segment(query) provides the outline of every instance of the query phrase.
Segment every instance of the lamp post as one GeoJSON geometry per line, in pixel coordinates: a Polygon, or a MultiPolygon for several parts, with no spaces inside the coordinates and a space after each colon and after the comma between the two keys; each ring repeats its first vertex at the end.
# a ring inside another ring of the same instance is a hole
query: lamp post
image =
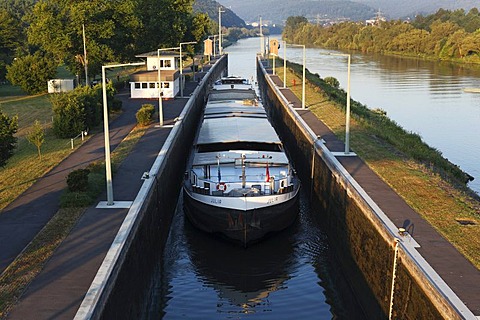
{"type": "Polygon", "coordinates": [[[350,73],[351,59],[351,55],[349,54],[331,53],[329,53],[329,55],[347,57],[347,63],[348,61],[347,70],[347,92],[346,113],[346,122],[345,143],[345,153],[347,156],[350,152],[350,73]]]}
{"type": "Polygon", "coordinates": [[[190,41],[192,42],[182,42],[179,44],[180,52],[180,96],[183,97],[183,68],[182,51],[182,45],[192,44],[196,44],[198,42],[194,41],[190,41]]]}
{"type": "Polygon", "coordinates": [[[264,57],[265,50],[264,47],[265,43],[264,41],[264,37],[262,29],[262,17],[260,16],[259,28],[261,44],[260,42],[260,49],[262,60],[264,57]]]}
{"type": "Polygon", "coordinates": [[[213,56],[216,57],[216,38],[219,36],[217,35],[212,35],[213,37],[213,56]]]}
{"type": "Polygon", "coordinates": [[[179,47],[175,47],[171,48],[167,48],[157,49],[157,54],[158,64],[157,68],[158,86],[158,94],[159,114],[159,126],[163,126],[163,114],[162,93],[161,73],[160,69],[161,67],[160,64],[160,53],[161,51],[165,51],[179,49],[179,47]]]}
{"type": "Polygon", "coordinates": [[[273,58],[272,61],[273,59],[273,67],[272,71],[273,75],[276,75],[275,69],[275,65],[276,55],[274,54],[272,54],[273,58]]]}
{"type": "Polygon", "coordinates": [[[306,50],[305,45],[295,44],[290,44],[290,46],[303,47],[303,70],[302,79],[303,77],[302,84],[302,109],[306,109],[305,100],[305,92],[306,78],[305,74],[306,66],[306,50]]]}
{"type": "Polygon", "coordinates": [[[286,72],[287,74],[286,65],[286,41],[282,41],[283,43],[283,56],[284,56],[283,60],[284,66],[283,65],[284,70],[284,74],[283,81],[284,85],[283,88],[286,88],[286,72]]]}
{"type": "Polygon", "coordinates": [[[108,110],[107,105],[106,82],[106,69],[127,66],[137,66],[144,65],[146,62],[141,62],[137,63],[130,63],[124,64],[108,65],[102,66],[102,83],[103,105],[104,129],[105,151],[106,176],[107,194],[107,205],[110,206],[114,204],[113,197],[113,191],[112,174],[111,167],[110,148],[109,133],[108,110]]]}
{"type": "Polygon", "coordinates": [[[222,35],[221,26],[222,28],[221,21],[221,13],[226,11],[223,11],[221,6],[220,5],[218,9],[219,19],[219,51],[219,55],[222,55],[222,35]]]}
{"type": "Polygon", "coordinates": [[[89,85],[88,76],[88,63],[86,45],[85,26],[86,25],[82,24],[82,29],[83,43],[84,57],[84,61],[85,79],[85,83],[87,87],[89,85]]]}

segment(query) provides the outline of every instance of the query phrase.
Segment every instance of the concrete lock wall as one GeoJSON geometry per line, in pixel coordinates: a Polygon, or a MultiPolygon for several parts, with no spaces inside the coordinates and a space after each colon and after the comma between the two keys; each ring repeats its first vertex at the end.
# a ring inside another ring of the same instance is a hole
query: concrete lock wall
{"type": "Polygon", "coordinates": [[[267,74],[260,60],[257,60],[257,76],[264,105],[275,127],[287,149],[302,182],[302,187],[309,193],[313,210],[323,222],[329,235],[329,239],[345,275],[368,319],[387,319],[390,312],[391,291],[395,248],[398,249],[397,267],[392,312],[392,318],[415,319],[457,319],[461,318],[437,287],[416,261],[423,259],[420,255],[414,256],[404,244],[397,244],[393,230],[399,231],[393,224],[379,218],[381,211],[341,165],[294,110],[288,106],[289,102],[284,97],[267,74]]]}
{"type": "Polygon", "coordinates": [[[99,286],[101,292],[93,292],[97,297],[90,299],[95,302],[90,306],[91,310],[86,317],[92,319],[135,319],[142,314],[151,279],[150,277],[162,254],[165,243],[167,239],[181,184],[186,163],[205,102],[208,91],[212,83],[222,75],[228,66],[228,56],[225,55],[211,68],[198,85],[164,144],[150,172],[150,179],[146,180],[132,206],[118,234],[126,233],[125,239],[121,244],[121,249],[115,255],[115,260],[110,262],[112,264],[111,271],[98,281],[106,283],[99,286]],[[135,215],[129,216],[132,209],[137,211],[135,215]]]}

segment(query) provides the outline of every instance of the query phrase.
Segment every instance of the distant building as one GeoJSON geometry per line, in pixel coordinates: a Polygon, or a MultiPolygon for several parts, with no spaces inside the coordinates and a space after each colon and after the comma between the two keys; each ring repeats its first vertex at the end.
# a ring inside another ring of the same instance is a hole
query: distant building
{"type": "Polygon", "coordinates": [[[367,25],[376,26],[380,25],[381,22],[385,22],[386,20],[386,19],[382,14],[380,10],[379,9],[375,17],[371,19],[365,21],[366,26],[367,25]]]}
{"type": "Polygon", "coordinates": [[[76,81],[73,79],[52,79],[47,82],[48,89],[48,93],[56,93],[67,92],[73,90],[76,86],[76,81]]]}
{"type": "Polygon", "coordinates": [[[174,98],[180,90],[180,74],[179,69],[180,57],[178,52],[170,51],[160,51],[160,59],[158,59],[157,51],[140,54],[135,56],[139,58],[147,58],[147,70],[134,73],[130,77],[130,84],[131,98],[158,98],[160,91],[164,98],[174,98]],[[158,68],[160,68],[160,76],[161,88],[159,91],[158,83],[158,68]]]}

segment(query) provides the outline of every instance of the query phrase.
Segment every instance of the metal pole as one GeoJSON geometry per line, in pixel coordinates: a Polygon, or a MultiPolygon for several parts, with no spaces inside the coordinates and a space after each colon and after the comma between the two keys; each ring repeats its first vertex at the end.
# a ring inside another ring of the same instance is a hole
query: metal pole
{"type": "Polygon", "coordinates": [[[305,96],[306,78],[305,72],[306,70],[306,49],[304,44],[303,47],[303,72],[302,91],[302,109],[305,109],[306,107],[305,100],[305,96]]]}
{"type": "Polygon", "coordinates": [[[216,39],[217,35],[214,35],[213,50],[213,54],[215,58],[216,56],[216,39]]]}
{"type": "Polygon", "coordinates": [[[157,49],[157,54],[158,64],[157,68],[158,74],[157,73],[158,82],[158,86],[159,116],[159,126],[163,126],[163,112],[162,93],[162,89],[161,74],[160,67],[161,69],[160,62],[160,51],[164,51],[171,50],[179,49],[179,47],[174,47],[172,48],[167,48],[157,49]]]}
{"type": "Polygon", "coordinates": [[[160,61],[160,49],[157,50],[158,66],[157,65],[158,73],[158,93],[159,119],[159,126],[163,126],[163,111],[162,94],[161,86],[162,88],[161,81],[160,61]]]}
{"type": "Polygon", "coordinates": [[[345,154],[349,154],[350,148],[350,72],[351,60],[351,56],[352,55],[348,54],[348,58],[347,77],[347,96],[346,117],[346,127],[345,148],[345,154]]]}
{"type": "Polygon", "coordinates": [[[345,149],[344,151],[345,155],[351,154],[350,153],[350,111],[351,107],[350,106],[351,102],[350,95],[350,86],[351,64],[351,55],[349,54],[333,53],[328,53],[328,55],[336,56],[340,56],[347,57],[347,95],[346,108],[345,139],[345,149]]]}
{"type": "Polygon", "coordinates": [[[396,275],[396,268],[398,256],[398,249],[399,239],[397,238],[395,238],[394,253],[394,259],[393,266],[392,277],[391,292],[390,299],[389,316],[389,320],[392,319],[393,307],[394,292],[396,275]]]}
{"type": "Polygon", "coordinates": [[[183,77],[183,62],[182,49],[182,45],[187,44],[194,44],[198,43],[195,41],[191,41],[193,42],[182,42],[179,44],[180,52],[180,96],[183,97],[183,88],[184,84],[183,77]]]}
{"type": "Polygon", "coordinates": [[[276,74],[275,69],[275,61],[276,57],[273,53],[272,57],[273,55],[273,75],[275,75],[276,74]]]}
{"type": "Polygon", "coordinates": [[[179,52],[180,58],[179,62],[180,64],[180,97],[183,97],[183,64],[182,49],[181,42],[179,46],[180,48],[180,54],[179,52]]]}
{"type": "Polygon", "coordinates": [[[84,66],[85,70],[86,86],[90,85],[89,84],[88,77],[88,63],[86,47],[86,46],[85,27],[83,23],[82,25],[83,33],[83,38],[84,56],[84,66]]]}
{"type": "Polygon", "coordinates": [[[306,78],[306,49],[305,45],[295,44],[289,44],[292,46],[303,47],[303,66],[302,71],[303,69],[302,76],[303,80],[302,81],[302,109],[306,109],[305,96],[306,78]]]}
{"type": "Polygon", "coordinates": [[[222,55],[223,48],[222,47],[222,39],[221,22],[221,13],[226,11],[223,11],[221,10],[222,8],[220,5],[218,10],[219,14],[219,55],[222,55]]]}
{"type": "Polygon", "coordinates": [[[139,63],[133,63],[114,65],[110,65],[102,66],[102,84],[103,106],[104,128],[105,152],[106,180],[107,190],[107,205],[109,206],[114,204],[113,197],[113,193],[112,172],[111,167],[110,148],[109,133],[108,110],[107,104],[106,83],[106,69],[111,68],[127,66],[135,66],[144,65],[146,62],[141,62],[139,63]]]}
{"type": "Polygon", "coordinates": [[[107,205],[114,205],[113,198],[113,188],[111,167],[110,150],[109,131],[108,110],[107,105],[106,82],[106,78],[105,74],[106,66],[102,66],[102,83],[103,103],[104,129],[105,151],[106,178],[107,194],[107,205]]]}
{"type": "Polygon", "coordinates": [[[260,15],[260,21],[259,26],[260,36],[261,44],[260,48],[262,60],[264,57],[264,40],[262,28],[262,18],[260,15]]]}
{"type": "Polygon", "coordinates": [[[284,69],[284,76],[283,80],[284,86],[282,87],[286,88],[287,84],[286,83],[286,76],[287,72],[286,67],[286,41],[283,41],[284,47],[283,46],[284,59],[284,63],[283,61],[284,65],[283,67],[284,69]]]}

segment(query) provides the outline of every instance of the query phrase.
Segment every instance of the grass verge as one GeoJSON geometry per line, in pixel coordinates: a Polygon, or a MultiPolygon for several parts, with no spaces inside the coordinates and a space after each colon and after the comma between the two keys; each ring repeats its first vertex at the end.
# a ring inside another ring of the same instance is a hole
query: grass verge
{"type": "MultiPolygon", "coordinates": [[[[480,201],[478,196],[465,186],[465,175],[458,167],[442,157],[441,153],[425,144],[418,135],[407,132],[380,112],[369,109],[357,102],[352,102],[351,138],[350,143],[352,149],[388,184],[414,209],[425,219],[445,238],[449,241],[480,270],[480,201]],[[459,223],[459,221],[466,221],[471,223],[459,223]]],[[[325,83],[316,75],[307,72],[306,103],[309,109],[333,131],[339,138],[344,140],[345,124],[345,108],[346,96],[343,90],[333,88],[325,83]]],[[[291,82],[294,77],[298,86],[289,88],[301,99],[301,82],[302,66],[289,62],[287,70],[287,78],[291,82]]],[[[276,69],[277,76],[283,79],[283,66],[276,69]]]]}
{"type": "MultiPolygon", "coordinates": [[[[18,142],[14,154],[7,162],[6,166],[0,169],[0,214],[3,209],[37,180],[40,177],[50,170],[73,151],[71,147],[71,143],[70,139],[60,139],[54,136],[51,131],[52,121],[52,107],[47,95],[40,95],[17,98],[13,98],[7,101],[3,101],[0,106],[5,113],[10,116],[18,115],[19,123],[19,129],[16,135],[18,142]],[[42,159],[39,158],[35,146],[31,144],[27,141],[26,136],[36,119],[42,123],[45,130],[45,141],[41,148],[42,152],[42,159]]],[[[78,147],[80,143],[77,139],[74,143],[74,148],[78,147]]]]}
{"type": "MultiPolygon", "coordinates": [[[[26,248],[0,276],[0,318],[5,318],[12,306],[16,303],[30,283],[36,277],[55,250],[67,236],[73,227],[85,211],[87,207],[77,207],[75,208],[63,208],[59,210],[49,222],[26,248]]],[[[134,128],[130,134],[126,137],[112,153],[112,167],[118,167],[131,151],[146,131],[146,127],[134,128]]],[[[105,184],[104,173],[105,171],[103,163],[95,163],[89,177],[90,188],[94,190],[93,194],[98,195],[104,188],[105,184]]],[[[72,194],[71,197],[75,197],[79,194],[72,194]]]]}

